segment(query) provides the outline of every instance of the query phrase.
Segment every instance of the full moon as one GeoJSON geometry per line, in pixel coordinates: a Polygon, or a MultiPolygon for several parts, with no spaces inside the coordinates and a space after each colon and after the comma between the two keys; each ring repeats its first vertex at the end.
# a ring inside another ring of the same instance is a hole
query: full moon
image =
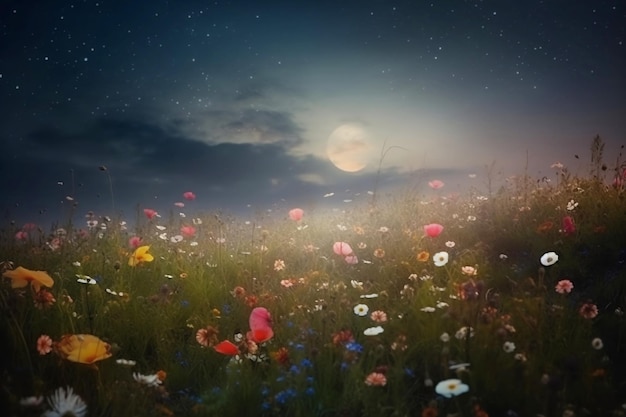
{"type": "Polygon", "coordinates": [[[370,146],[367,131],[360,125],[356,123],[348,123],[338,127],[329,135],[327,146],[327,155],[331,162],[339,169],[346,172],[358,172],[367,166],[370,152],[370,146]]]}

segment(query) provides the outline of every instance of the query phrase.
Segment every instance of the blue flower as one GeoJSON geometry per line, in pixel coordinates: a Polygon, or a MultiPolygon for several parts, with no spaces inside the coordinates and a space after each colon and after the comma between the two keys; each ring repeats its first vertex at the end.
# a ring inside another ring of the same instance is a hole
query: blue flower
{"type": "Polygon", "coordinates": [[[300,365],[304,368],[310,368],[312,367],[312,363],[309,359],[305,358],[301,361],[300,365]]]}
{"type": "Polygon", "coordinates": [[[349,342],[347,343],[346,343],[345,347],[348,351],[360,353],[364,351],[363,345],[360,344],[355,342],[349,342]]]}

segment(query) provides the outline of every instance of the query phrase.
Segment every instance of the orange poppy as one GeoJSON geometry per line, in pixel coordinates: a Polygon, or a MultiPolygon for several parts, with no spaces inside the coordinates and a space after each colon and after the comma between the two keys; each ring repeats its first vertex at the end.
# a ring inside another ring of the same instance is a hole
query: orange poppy
{"type": "Polygon", "coordinates": [[[55,281],[44,271],[33,271],[20,266],[13,270],[5,271],[2,276],[12,280],[11,288],[21,288],[25,287],[30,283],[35,292],[39,292],[41,286],[52,287],[55,281]]]}
{"type": "Polygon", "coordinates": [[[417,260],[420,262],[427,262],[429,258],[430,254],[426,251],[420,251],[417,255],[417,260]]]}
{"type": "Polygon", "coordinates": [[[93,364],[98,361],[111,357],[111,346],[97,337],[89,334],[75,334],[71,335],[63,335],[59,341],[55,345],[55,352],[64,359],[74,362],[86,364],[93,364]]]}

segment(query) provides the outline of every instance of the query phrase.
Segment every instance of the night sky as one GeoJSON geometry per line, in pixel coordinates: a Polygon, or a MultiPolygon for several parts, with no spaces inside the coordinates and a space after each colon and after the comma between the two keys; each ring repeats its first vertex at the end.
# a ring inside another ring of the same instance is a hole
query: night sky
{"type": "Polygon", "coordinates": [[[0,189],[3,220],[29,221],[62,220],[74,202],[78,216],[92,210],[98,215],[134,217],[137,206],[168,213],[187,190],[198,196],[186,206],[194,211],[224,210],[242,214],[268,208],[301,206],[308,209],[329,203],[340,206],[372,196],[382,146],[391,147],[380,168],[379,190],[405,190],[418,185],[428,194],[427,180],[442,179],[448,193],[472,186],[484,189],[485,167],[495,161],[502,178],[523,172],[527,156],[530,175],[552,175],[551,163],[561,161],[575,173],[587,173],[590,142],[597,133],[604,139],[607,162],[612,163],[626,138],[626,4],[623,0],[541,1],[407,1],[301,1],[3,0],[0,6],[0,152],[0,189]],[[338,135],[344,138],[335,156],[347,164],[368,163],[360,172],[343,172],[328,159],[327,142],[338,135]]]}

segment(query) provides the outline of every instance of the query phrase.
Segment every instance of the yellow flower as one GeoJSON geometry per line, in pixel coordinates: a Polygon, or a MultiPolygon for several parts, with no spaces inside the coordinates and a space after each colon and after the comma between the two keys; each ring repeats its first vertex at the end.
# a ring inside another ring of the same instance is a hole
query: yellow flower
{"type": "Polygon", "coordinates": [[[97,337],[89,334],[75,334],[73,335],[65,335],[61,337],[60,341],[55,344],[55,352],[64,359],[77,363],[88,364],[93,364],[98,361],[111,357],[111,346],[97,337]]]}
{"type": "Polygon", "coordinates": [[[426,251],[422,251],[417,254],[417,260],[420,262],[427,262],[429,258],[430,254],[426,251]]]}
{"type": "Polygon", "coordinates": [[[12,280],[12,288],[21,288],[25,287],[30,283],[35,292],[39,292],[41,286],[52,287],[55,281],[44,271],[34,271],[21,267],[12,270],[5,271],[2,276],[12,280]]]}
{"type": "Polygon", "coordinates": [[[135,266],[141,263],[146,262],[150,262],[154,260],[154,258],[151,254],[147,253],[150,247],[149,244],[145,246],[141,246],[136,249],[129,259],[128,266],[135,266]]]}

